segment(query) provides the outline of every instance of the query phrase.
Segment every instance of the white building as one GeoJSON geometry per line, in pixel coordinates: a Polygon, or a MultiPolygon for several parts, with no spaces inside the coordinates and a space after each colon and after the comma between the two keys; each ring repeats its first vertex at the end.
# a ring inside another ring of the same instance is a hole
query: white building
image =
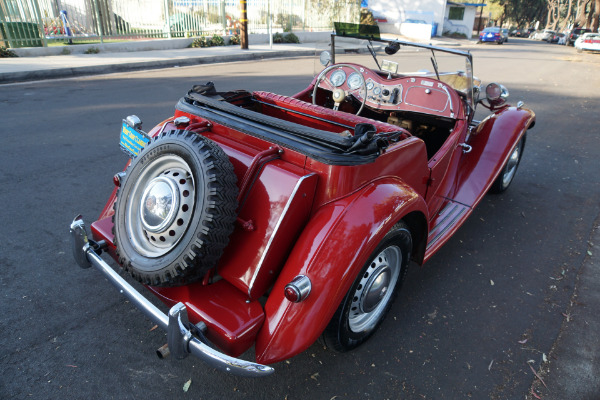
{"type": "Polygon", "coordinates": [[[477,6],[478,7],[486,4],[466,3],[456,3],[445,0],[424,0],[420,2],[416,2],[409,0],[368,0],[368,7],[379,21],[386,21],[377,23],[382,33],[388,33],[399,34],[408,38],[421,41],[428,41],[433,36],[440,36],[444,33],[460,33],[471,39],[477,6]]]}

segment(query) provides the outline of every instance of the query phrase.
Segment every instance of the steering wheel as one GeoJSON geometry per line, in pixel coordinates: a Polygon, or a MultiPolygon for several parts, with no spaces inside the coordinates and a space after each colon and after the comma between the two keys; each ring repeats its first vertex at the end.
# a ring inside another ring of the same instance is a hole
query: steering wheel
{"type": "MultiPolygon", "coordinates": [[[[338,110],[341,103],[345,100],[348,95],[356,93],[360,90],[365,92],[363,97],[362,95],[362,102],[360,107],[356,113],[359,116],[365,105],[367,97],[367,91],[366,82],[362,73],[355,67],[349,64],[335,64],[326,68],[319,74],[315,83],[312,95],[312,103],[316,105],[316,94],[319,87],[332,92],[332,97],[334,101],[334,105],[333,110],[338,110]],[[331,70],[340,68],[343,67],[350,68],[361,76],[362,82],[360,88],[354,89],[350,89],[346,83],[348,89],[346,90],[339,87],[335,87],[326,76],[331,70]]],[[[354,97],[360,97],[355,95],[354,97]]]]}

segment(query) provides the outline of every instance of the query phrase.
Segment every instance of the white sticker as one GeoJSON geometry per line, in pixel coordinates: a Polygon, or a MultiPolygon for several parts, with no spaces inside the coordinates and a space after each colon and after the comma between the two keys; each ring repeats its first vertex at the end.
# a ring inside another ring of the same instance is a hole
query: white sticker
{"type": "Polygon", "coordinates": [[[435,86],[434,85],[434,83],[429,81],[421,81],[421,85],[431,87],[435,86]]]}

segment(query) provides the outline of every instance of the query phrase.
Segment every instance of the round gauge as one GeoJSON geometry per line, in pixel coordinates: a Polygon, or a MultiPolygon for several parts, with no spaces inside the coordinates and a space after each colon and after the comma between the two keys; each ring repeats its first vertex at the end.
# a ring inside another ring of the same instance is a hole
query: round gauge
{"type": "Polygon", "coordinates": [[[339,69],[332,73],[330,80],[333,86],[337,87],[341,86],[344,82],[346,78],[346,74],[343,70],[339,69]]]}
{"type": "Polygon", "coordinates": [[[379,87],[375,87],[373,91],[373,92],[375,95],[379,95],[381,92],[381,88],[379,87]]]}
{"type": "Polygon", "coordinates": [[[353,90],[357,89],[361,87],[363,83],[363,79],[361,74],[354,72],[348,77],[348,85],[351,90],[353,90]]]}
{"type": "Polygon", "coordinates": [[[367,90],[372,90],[374,86],[374,82],[370,80],[367,83],[366,88],[367,86],[367,90]]]}

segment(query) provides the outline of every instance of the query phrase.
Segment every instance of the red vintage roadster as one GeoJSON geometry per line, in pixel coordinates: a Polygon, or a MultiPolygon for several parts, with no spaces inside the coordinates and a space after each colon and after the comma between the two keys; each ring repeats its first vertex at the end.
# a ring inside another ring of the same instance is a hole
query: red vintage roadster
{"type": "Polygon", "coordinates": [[[401,286],[409,261],[423,264],[456,232],[487,192],[504,192],[513,180],[524,149],[527,130],[535,124],[535,115],[520,102],[516,107],[506,104],[507,89],[493,82],[483,89],[472,75],[472,56],[467,52],[380,38],[377,31],[359,25],[339,24],[331,39],[331,50],[320,55],[324,68],[305,90],[291,97],[265,92],[217,92],[213,84],[197,85],[178,101],[174,115],[145,133],[137,116],[126,117],[122,124],[121,147],[132,157],[127,167],[114,176],[115,188],[98,220],[91,224],[92,238],[88,237],[80,215],[70,224],[74,256],[80,267],[96,266],[146,315],[167,332],[168,346],[158,351],[181,359],[190,353],[223,370],[245,376],[262,376],[274,371],[269,365],[299,354],[321,337],[325,345],[340,352],[355,348],[369,338],[382,322],[401,286]],[[109,253],[126,272],[171,308],[166,314],[146,299],[100,257],[101,252],[109,253]],[[413,69],[408,57],[427,55],[427,69],[399,72],[399,65],[413,69]],[[444,71],[438,62],[457,59],[463,68],[444,71]],[[371,64],[335,61],[346,53],[351,58],[362,55],[371,64]],[[254,345],[256,362],[236,358],[254,345]],[[477,105],[487,108],[490,115],[479,121],[474,118],[477,105]],[[362,53],[355,43],[349,53],[350,40],[365,46],[362,53]]]}

